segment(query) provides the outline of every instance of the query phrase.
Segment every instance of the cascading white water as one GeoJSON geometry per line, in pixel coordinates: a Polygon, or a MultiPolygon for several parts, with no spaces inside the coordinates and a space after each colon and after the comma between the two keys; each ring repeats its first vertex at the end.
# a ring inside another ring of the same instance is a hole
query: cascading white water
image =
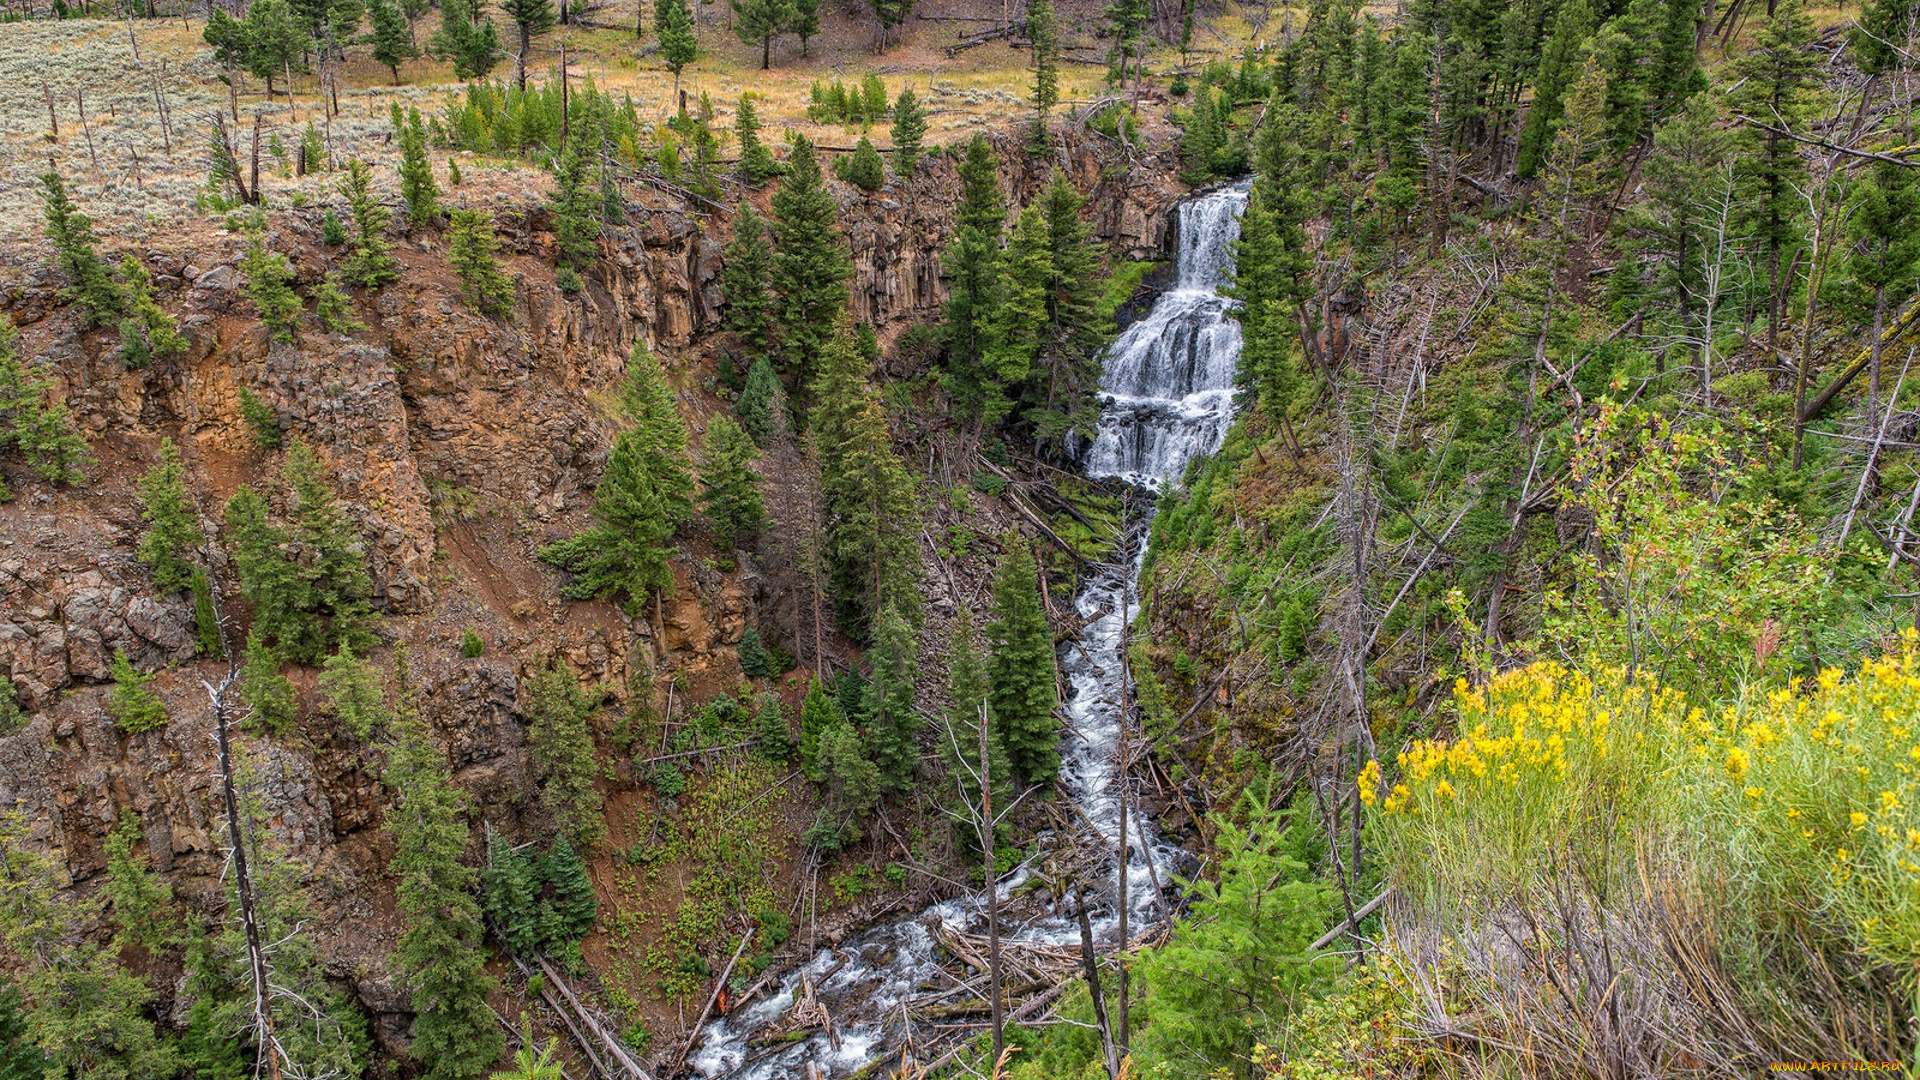
{"type": "MultiPolygon", "coordinates": [[[[1102,390],[1106,399],[1096,439],[1086,455],[1085,470],[1092,477],[1117,477],[1142,487],[1178,482],[1189,460],[1217,449],[1230,421],[1241,331],[1219,289],[1225,284],[1248,188],[1238,185],[1189,200],[1178,207],[1175,287],[1160,295],[1147,316],[1120,335],[1106,355],[1102,390]]],[[[972,934],[984,930],[985,898],[969,897],[936,905],[915,918],[879,924],[855,934],[839,947],[821,950],[765,997],[710,1025],[690,1063],[702,1076],[754,1080],[799,1080],[815,1064],[823,1077],[842,1077],[901,1045],[906,1002],[938,977],[938,948],[928,927],[933,920],[972,934]],[[752,1036],[780,1024],[804,980],[835,1020],[837,1042],[823,1033],[775,1048],[753,1049],[752,1036]]],[[[1086,625],[1060,661],[1072,689],[1060,780],[1076,807],[1099,835],[1109,867],[1119,845],[1119,792],[1115,767],[1120,727],[1123,609],[1129,605],[1144,550],[1093,578],[1074,601],[1086,625]]],[[[1130,930],[1136,934],[1160,919],[1165,899],[1160,892],[1178,850],[1165,842],[1143,813],[1132,817],[1127,872],[1130,930]]],[[[1070,910],[1061,909],[1002,926],[1003,936],[1014,940],[1077,945],[1080,932],[1070,910]]],[[[1118,933],[1117,874],[1091,922],[1096,941],[1110,944],[1118,933]]],[[[1001,883],[1000,894],[1009,897],[1031,874],[1025,865],[1001,883]]],[[[1043,846],[1087,837],[1043,837],[1043,846]]]]}

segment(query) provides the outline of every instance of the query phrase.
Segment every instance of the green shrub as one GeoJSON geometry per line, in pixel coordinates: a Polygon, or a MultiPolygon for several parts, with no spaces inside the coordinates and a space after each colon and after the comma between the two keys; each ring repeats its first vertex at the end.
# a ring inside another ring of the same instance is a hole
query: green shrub
{"type": "Polygon", "coordinates": [[[284,439],[277,412],[263,402],[250,387],[241,387],[239,391],[240,410],[243,419],[253,431],[257,445],[263,449],[277,449],[283,445],[284,439]]]}
{"type": "Polygon", "coordinates": [[[116,650],[112,661],[111,672],[114,684],[108,700],[108,710],[121,730],[130,733],[140,733],[154,730],[167,724],[168,718],[163,702],[147,685],[152,676],[141,672],[133,666],[123,651],[116,650]]]}
{"type": "Polygon", "coordinates": [[[461,651],[463,656],[470,659],[482,656],[486,648],[486,643],[479,633],[471,627],[466,627],[463,631],[461,642],[461,651]]]}

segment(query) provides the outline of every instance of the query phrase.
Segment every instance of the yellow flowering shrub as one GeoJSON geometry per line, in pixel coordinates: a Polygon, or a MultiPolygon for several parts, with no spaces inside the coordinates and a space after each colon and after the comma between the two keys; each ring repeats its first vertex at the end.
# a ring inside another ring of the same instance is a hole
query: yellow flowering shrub
{"type": "Polygon", "coordinates": [[[1645,716],[1679,713],[1681,696],[1655,688],[1645,679],[1629,686],[1619,674],[1604,675],[1599,683],[1550,661],[1496,675],[1483,690],[1456,684],[1459,735],[1452,739],[1415,741],[1398,755],[1393,778],[1382,787],[1380,764],[1372,762],[1361,776],[1361,798],[1376,805],[1374,827],[1399,865],[1410,869],[1397,883],[1415,899],[1489,902],[1526,889],[1569,857],[1590,858],[1589,873],[1612,874],[1628,870],[1613,853],[1641,799],[1652,748],[1641,735],[1645,716]]]}
{"type": "Polygon", "coordinates": [[[1499,674],[1482,689],[1457,685],[1458,736],[1409,744],[1391,767],[1370,762],[1359,779],[1395,883],[1428,913],[1473,921],[1569,872],[1625,907],[1659,875],[1688,875],[1747,941],[1782,932],[1806,935],[1912,973],[1920,963],[1920,635],[1909,628],[1895,653],[1865,662],[1852,675],[1834,670],[1707,711],[1675,691],[1613,672],[1592,676],[1544,662],[1499,674]]]}

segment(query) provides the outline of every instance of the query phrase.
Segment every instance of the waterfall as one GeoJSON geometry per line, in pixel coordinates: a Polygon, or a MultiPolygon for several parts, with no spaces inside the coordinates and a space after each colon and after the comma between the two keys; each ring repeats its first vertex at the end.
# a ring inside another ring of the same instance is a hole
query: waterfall
{"type": "Polygon", "coordinates": [[[1177,252],[1174,287],[1161,295],[1147,316],[1124,331],[1107,352],[1103,382],[1104,409],[1097,436],[1086,456],[1085,471],[1093,477],[1119,477],[1142,487],[1178,480],[1188,462],[1218,448],[1230,422],[1241,330],[1219,290],[1227,283],[1232,247],[1247,197],[1247,187],[1241,184],[1181,204],[1177,217],[1177,252]]]}
{"type": "MultiPolygon", "coordinates": [[[[1220,289],[1226,282],[1248,188],[1243,184],[1191,199],[1177,207],[1174,287],[1161,294],[1147,316],[1121,334],[1105,355],[1102,417],[1084,466],[1089,476],[1119,478],[1143,487],[1177,482],[1190,460],[1218,449],[1230,420],[1241,332],[1220,289]]],[[[882,1056],[898,1053],[907,1004],[938,978],[939,958],[930,923],[976,933],[984,929],[984,899],[969,897],[935,905],[918,916],[867,927],[836,948],[822,949],[766,996],[711,1024],[690,1063],[702,1076],[738,1080],[801,1080],[815,1064],[823,1077],[843,1077],[882,1056]],[[819,1033],[797,1042],[754,1048],[753,1035],[779,1026],[804,982],[827,1008],[837,1028],[837,1041],[819,1033]]],[[[1119,845],[1119,803],[1115,765],[1120,731],[1122,610],[1130,607],[1145,546],[1093,577],[1074,602],[1086,626],[1060,659],[1071,690],[1060,780],[1082,816],[1099,833],[1109,868],[1119,845]]],[[[1145,813],[1131,817],[1127,874],[1130,929],[1137,933],[1163,918],[1166,899],[1160,893],[1179,850],[1162,839],[1145,813]]],[[[1007,940],[1078,946],[1080,932],[1068,906],[1002,926],[1007,940]]],[[[1118,930],[1116,875],[1092,921],[1095,941],[1111,945],[1118,930]]],[[[1002,881],[999,892],[1007,898],[1033,873],[1025,864],[1002,881]]],[[[1041,846],[1073,843],[1075,838],[1048,836],[1041,846]]]]}

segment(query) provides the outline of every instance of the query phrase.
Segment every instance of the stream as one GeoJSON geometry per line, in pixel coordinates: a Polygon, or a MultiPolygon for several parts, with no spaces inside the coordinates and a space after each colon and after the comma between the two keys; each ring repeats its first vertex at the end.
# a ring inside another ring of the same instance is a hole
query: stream
{"type": "MultiPolygon", "coordinates": [[[[1190,460],[1218,449],[1230,422],[1241,331],[1220,291],[1225,286],[1248,188],[1241,184],[1193,197],[1177,206],[1174,280],[1145,316],[1121,333],[1104,357],[1102,417],[1083,464],[1090,478],[1118,478],[1145,489],[1178,482],[1190,460]]],[[[910,1034],[906,1004],[920,994],[950,986],[931,927],[985,933],[985,895],[970,895],[852,933],[839,945],[821,950],[756,1001],[708,1025],[688,1064],[701,1076],[734,1080],[807,1080],[811,1064],[824,1080],[848,1076],[882,1056],[895,1056],[910,1034]],[[836,1040],[823,1031],[777,1046],[753,1046],[754,1035],[780,1027],[805,986],[833,1018],[836,1040]]],[[[1060,664],[1070,688],[1060,781],[1074,808],[1100,837],[1102,851],[1086,853],[1086,829],[1039,837],[1041,853],[1004,877],[998,889],[1005,906],[1057,844],[1080,844],[1083,860],[1106,868],[1103,895],[1089,899],[1094,942],[1111,946],[1120,927],[1117,858],[1120,818],[1116,768],[1122,692],[1123,605],[1130,605],[1145,553],[1143,521],[1134,521],[1126,533],[1143,537],[1131,556],[1094,574],[1074,601],[1085,628],[1061,651],[1060,664]]],[[[1129,932],[1135,936],[1163,920],[1170,900],[1161,893],[1185,853],[1165,840],[1137,804],[1131,819],[1127,884],[1129,932]]],[[[1080,931],[1071,903],[1046,907],[1002,906],[1002,940],[1079,947],[1080,931]]]]}

